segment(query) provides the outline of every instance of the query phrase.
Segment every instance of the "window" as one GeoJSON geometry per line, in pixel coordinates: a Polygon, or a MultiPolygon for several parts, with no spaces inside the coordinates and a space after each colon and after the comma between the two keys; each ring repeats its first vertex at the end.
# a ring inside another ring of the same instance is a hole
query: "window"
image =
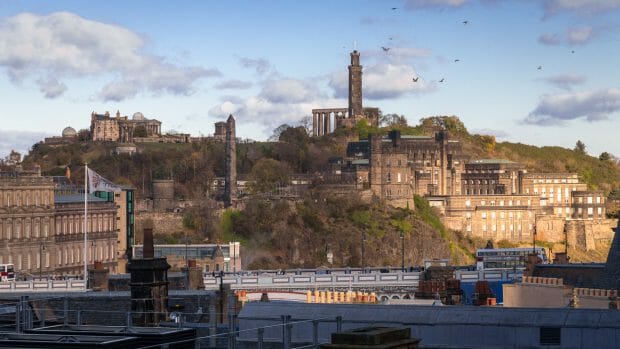
{"type": "Polygon", "coordinates": [[[539,343],[542,345],[561,345],[561,327],[541,327],[539,333],[539,343]]]}

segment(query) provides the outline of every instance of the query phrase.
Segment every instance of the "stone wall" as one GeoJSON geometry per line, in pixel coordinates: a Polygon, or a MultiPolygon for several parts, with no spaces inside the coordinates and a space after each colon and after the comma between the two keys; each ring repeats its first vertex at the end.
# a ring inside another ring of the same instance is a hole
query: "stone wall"
{"type": "Polygon", "coordinates": [[[170,234],[176,232],[181,232],[185,231],[182,224],[183,213],[167,212],[152,213],[150,212],[144,212],[136,216],[136,244],[142,244],[142,233],[145,222],[149,220],[152,221],[153,233],[156,235],[170,234]]]}

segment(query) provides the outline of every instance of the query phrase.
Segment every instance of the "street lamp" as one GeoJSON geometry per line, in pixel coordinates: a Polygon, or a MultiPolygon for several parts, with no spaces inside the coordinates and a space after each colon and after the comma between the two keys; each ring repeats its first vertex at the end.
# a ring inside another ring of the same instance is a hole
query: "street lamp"
{"type": "Polygon", "coordinates": [[[405,268],[404,269],[405,264],[404,249],[404,233],[401,227],[400,231],[401,247],[401,271],[404,272],[405,268]]]}

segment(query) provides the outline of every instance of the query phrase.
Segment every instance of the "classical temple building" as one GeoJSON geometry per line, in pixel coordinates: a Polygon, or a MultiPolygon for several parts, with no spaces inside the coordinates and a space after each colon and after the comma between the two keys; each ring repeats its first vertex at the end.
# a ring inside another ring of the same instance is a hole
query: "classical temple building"
{"type": "Polygon", "coordinates": [[[111,117],[108,111],[102,114],[91,113],[91,124],[90,128],[92,141],[108,141],[126,143],[134,142],[138,139],[156,139],[161,137],[161,122],[154,119],[146,119],[142,113],[138,112],[133,114],[131,119],[127,116],[122,116],[118,110],[115,117],[111,117]]]}
{"type": "Polygon", "coordinates": [[[313,125],[313,136],[320,136],[331,133],[337,129],[354,127],[360,120],[367,120],[370,125],[374,126],[378,126],[379,122],[379,108],[364,108],[362,105],[362,67],[360,64],[360,53],[356,50],[350,53],[351,59],[351,63],[348,67],[349,73],[349,99],[348,108],[338,108],[316,109],[312,109],[313,125]]]}

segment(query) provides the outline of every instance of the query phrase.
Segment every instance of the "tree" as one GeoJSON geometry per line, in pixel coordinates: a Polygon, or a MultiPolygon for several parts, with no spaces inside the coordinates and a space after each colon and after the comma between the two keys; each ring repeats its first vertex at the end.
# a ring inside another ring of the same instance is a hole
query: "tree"
{"type": "Polygon", "coordinates": [[[586,153],[586,145],[580,140],[578,140],[575,146],[574,151],[581,154],[585,155],[586,153]]]}
{"type": "Polygon", "coordinates": [[[300,120],[299,125],[300,126],[304,128],[307,134],[307,135],[311,135],[314,127],[313,122],[312,116],[305,116],[300,120]]]}
{"type": "Polygon", "coordinates": [[[292,127],[291,126],[287,124],[282,124],[275,129],[274,129],[273,133],[268,139],[268,141],[273,142],[275,142],[279,140],[281,133],[288,129],[292,127]]]}
{"type": "Polygon", "coordinates": [[[288,185],[290,170],[286,164],[276,160],[267,158],[262,158],[253,166],[249,176],[253,181],[249,186],[251,191],[255,193],[273,192],[278,186],[288,185]]]}
{"type": "Polygon", "coordinates": [[[608,153],[608,152],[604,152],[599,155],[599,160],[604,161],[610,161],[612,158],[611,154],[608,153]]]}
{"type": "Polygon", "coordinates": [[[400,127],[404,127],[408,125],[406,119],[404,115],[392,114],[382,114],[379,121],[381,126],[384,127],[391,127],[395,126],[400,127]]]}
{"type": "Polygon", "coordinates": [[[147,137],[147,131],[145,127],[143,126],[138,126],[134,128],[133,133],[133,137],[147,137]]]}

